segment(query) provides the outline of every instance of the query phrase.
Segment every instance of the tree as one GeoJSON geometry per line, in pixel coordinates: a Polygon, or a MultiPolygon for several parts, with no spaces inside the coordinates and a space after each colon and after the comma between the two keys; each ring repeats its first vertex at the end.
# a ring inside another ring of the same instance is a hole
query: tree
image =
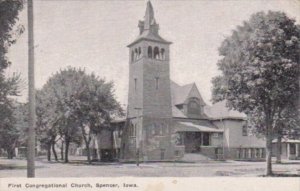
{"type": "Polygon", "coordinates": [[[295,24],[295,20],[287,17],[285,13],[269,11],[268,13],[260,12],[252,15],[249,21],[245,22],[234,31],[231,36],[226,38],[219,49],[219,53],[222,57],[218,63],[219,70],[223,73],[212,80],[214,86],[213,91],[213,101],[227,100],[227,106],[231,108],[247,114],[255,125],[259,132],[263,133],[266,139],[266,176],[272,175],[272,165],[271,161],[272,149],[272,141],[275,136],[276,129],[280,128],[279,123],[281,119],[281,113],[286,110],[299,98],[299,93],[300,53],[300,31],[295,24]]]}
{"type": "MultiPolygon", "coordinates": [[[[39,105],[38,114],[40,121],[46,120],[49,125],[46,132],[52,131],[55,126],[59,135],[60,134],[63,139],[65,147],[65,162],[68,162],[68,151],[70,142],[81,143],[81,136],[85,144],[87,151],[87,158],[90,164],[90,143],[92,139],[92,134],[99,133],[104,128],[109,128],[110,118],[111,115],[120,113],[121,109],[120,105],[115,99],[113,93],[113,82],[108,83],[93,74],[87,75],[84,70],[70,67],[60,71],[50,78],[40,91],[39,105]],[[45,117],[41,117],[43,112],[45,117]]],[[[38,126],[42,126],[42,121],[38,126]]]]}
{"type": "Polygon", "coordinates": [[[0,108],[1,112],[0,117],[1,122],[0,133],[0,147],[6,150],[8,158],[11,159],[13,158],[15,154],[14,149],[18,146],[23,145],[26,141],[26,130],[28,126],[26,105],[24,104],[19,103],[15,102],[13,102],[9,105],[1,105],[0,108]]]}
{"type": "Polygon", "coordinates": [[[42,147],[47,149],[47,158],[49,162],[51,159],[51,148],[56,161],[58,161],[57,154],[55,149],[55,145],[57,141],[58,135],[57,118],[55,118],[55,111],[53,107],[49,106],[53,104],[49,96],[51,96],[51,92],[49,88],[44,88],[43,91],[37,91],[36,97],[36,101],[37,129],[37,136],[42,147]]]}
{"type": "Polygon", "coordinates": [[[19,11],[23,8],[22,0],[1,0],[0,3],[0,60],[0,104],[8,104],[8,96],[15,96],[19,94],[19,89],[18,84],[20,79],[19,75],[15,75],[9,78],[5,77],[4,71],[11,63],[6,56],[9,47],[16,42],[16,38],[21,34],[22,34],[24,30],[23,26],[19,25],[16,29],[14,27],[18,19],[18,15],[19,11]]]}
{"type": "Polygon", "coordinates": [[[64,144],[64,156],[65,157],[61,156],[65,162],[68,162],[68,158],[69,146],[72,141],[77,141],[79,134],[78,135],[79,127],[77,121],[73,118],[71,108],[69,107],[70,103],[71,96],[74,91],[77,91],[76,86],[77,80],[74,78],[69,74],[62,70],[58,73],[54,74],[37,94],[37,101],[38,105],[37,107],[38,125],[39,132],[45,132],[40,135],[40,140],[44,140],[47,146],[48,152],[50,154],[50,149],[52,144],[52,151],[55,147],[55,140],[57,135],[60,135],[61,144],[64,144]],[[48,135],[52,135],[49,138],[48,135]]]}
{"type": "Polygon", "coordinates": [[[73,106],[75,112],[74,113],[80,124],[82,132],[83,139],[85,143],[87,152],[87,159],[89,163],[91,163],[90,152],[90,143],[92,139],[92,134],[96,134],[100,133],[104,129],[110,129],[110,123],[111,115],[122,115],[122,111],[120,105],[115,99],[113,93],[113,83],[111,82],[108,83],[104,80],[97,77],[93,74],[89,75],[81,75],[82,79],[80,84],[82,91],[78,92],[73,98],[73,103],[75,103],[73,106]]]}
{"type": "MultiPolygon", "coordinates": [[[[6,77],[4,73],[6,68],[11,64],[6,55],[10,46],[16,42],[16,38],[22,33],[24,29],[21,25],[17,27],[15,26],[18,18],[18,13],[23,7],[22,0],[1,0],[0,3],[0,65],[0,108],[1,112],[0,117],[0,126],[1,136],[5,139],[4,135],[11,136],[13,142],[15,137],[14,135],[15,133],[12,124],[14,122],[13,111],[13,102],[10,96],[17,96],[19,93],[19,88],[20,76],[15,74],[11,77],[6,77]]],[[[2,141],[2,146],[7,147],[8,142],[2,141]]]]}

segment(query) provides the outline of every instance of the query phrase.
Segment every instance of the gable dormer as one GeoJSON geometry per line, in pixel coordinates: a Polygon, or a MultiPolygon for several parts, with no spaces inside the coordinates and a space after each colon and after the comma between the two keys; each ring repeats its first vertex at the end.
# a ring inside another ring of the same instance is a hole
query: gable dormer
{"type": "Polygon", "coordinates": [[[179,85],[173,82],[172,85],[172,101],[174,106],[183,113],[183,114],[189,118],[207,118],[207,117],[204,112],[204,107],[206,104],[203,100],[201,95],[195,83],[189,84],[183,86],[179,86],[179,85]]]}

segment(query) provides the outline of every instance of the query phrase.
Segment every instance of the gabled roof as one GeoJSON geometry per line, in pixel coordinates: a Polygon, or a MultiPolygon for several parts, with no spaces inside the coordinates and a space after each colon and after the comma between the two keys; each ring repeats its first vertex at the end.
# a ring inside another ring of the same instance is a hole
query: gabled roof
{"type": "Polygon", "coordinates": [[[181,86],[176,83],[172,81],[171,81],[172,103],[174,105],[176,105],[183,104],[186,100],[193,87],[194,83],[189,84],[181,86]]]}
{"type": "Polygon", "coordinates": [[[186,118],[188,117],[184,115],[182,111],[181,111],[174,105],[172,105],[172,116],[178,118],[186,118]]]}
{"type": "MultiPolygon", "coordinates": [[[[244,120],[247,116],[243,113],[239,112],[235,110],[231,110],[227,107],[226,106],[226,102],[224,101],[219,102],[210,106],[206,105],[203,100],[199,92],[198,98],[200,99],[203,104],[204,110],[204,115],[213,120],[220,119],[240,119],[244,120]]],[[[190,94],[194,87],[198,92],[198,89],[195,83],[188,84],[181,86],[176,83],[172,81],[171,82],[171,87],[172,105],[172,109],[173,117],[187,118],[189,117],[185,116],[183,112],[179,110],[176,106],[183,104],[188,99],[190,94]]]]}
{"type": "Polygon", "coordinates": [[[231,110],[227,107],[226,106],[226,101],[222,101],[216,103],[211,106],[207,106],[203,109],[205,109],[205,113],[212,119],[246,119],[247,116],[243,113],[239,112],[235,110],[231,110]]]}

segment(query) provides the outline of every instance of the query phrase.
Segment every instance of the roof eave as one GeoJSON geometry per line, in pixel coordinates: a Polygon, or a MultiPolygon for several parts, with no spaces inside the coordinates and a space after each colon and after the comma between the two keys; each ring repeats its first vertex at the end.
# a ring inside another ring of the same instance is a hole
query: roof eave
{"type": "Polygon", "coordinates": [[[223,117],[219,118],[208,118],[212,121],[216,121],[225,120],[245,120],[248,118],[242,117],[223,117]]]}
{"type": "Polygon", "coordinates": [[[150,39],[142,37],[143,38],[140,38],[136,40],[128,45],[126,46],[129,47],[133,46],[133,45],[138,43],[139,42],[143,40],[154,42],[156,42],[164,44],[172,44],[172,42],[168,41],[163,41],[150,39]]]}

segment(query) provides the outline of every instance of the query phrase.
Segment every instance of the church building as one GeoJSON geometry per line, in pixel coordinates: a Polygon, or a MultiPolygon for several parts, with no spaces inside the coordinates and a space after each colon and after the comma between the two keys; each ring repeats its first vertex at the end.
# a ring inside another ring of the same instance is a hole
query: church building
{"type": "Polygon", "coordinates": [[[170,50],[172,43],[159,35],[159,25],[155,19],[154,12],[151,2],[148,1],[144,20],[138,22],[139,35],[133,42],[128,45],[130,58],[129,61],[129,81],[128,104],[126,120],[115,121],[114,125],[119,126],[118,135],[114,135],[115,142],[114,147],[119,154],[118,157],[123,161],[133,161],[137,159],[144,161],[172,161],[182,159],[186,154],[191,153],[216,159],[260,160],[265,157],[265,141],[248,132],[246,116],[236,111],[228,110],[224,102],[220,102],[210,106],[204,102],[198,89],[195,83],[184,85],[179,85],[170,79],[170,50]]]}

